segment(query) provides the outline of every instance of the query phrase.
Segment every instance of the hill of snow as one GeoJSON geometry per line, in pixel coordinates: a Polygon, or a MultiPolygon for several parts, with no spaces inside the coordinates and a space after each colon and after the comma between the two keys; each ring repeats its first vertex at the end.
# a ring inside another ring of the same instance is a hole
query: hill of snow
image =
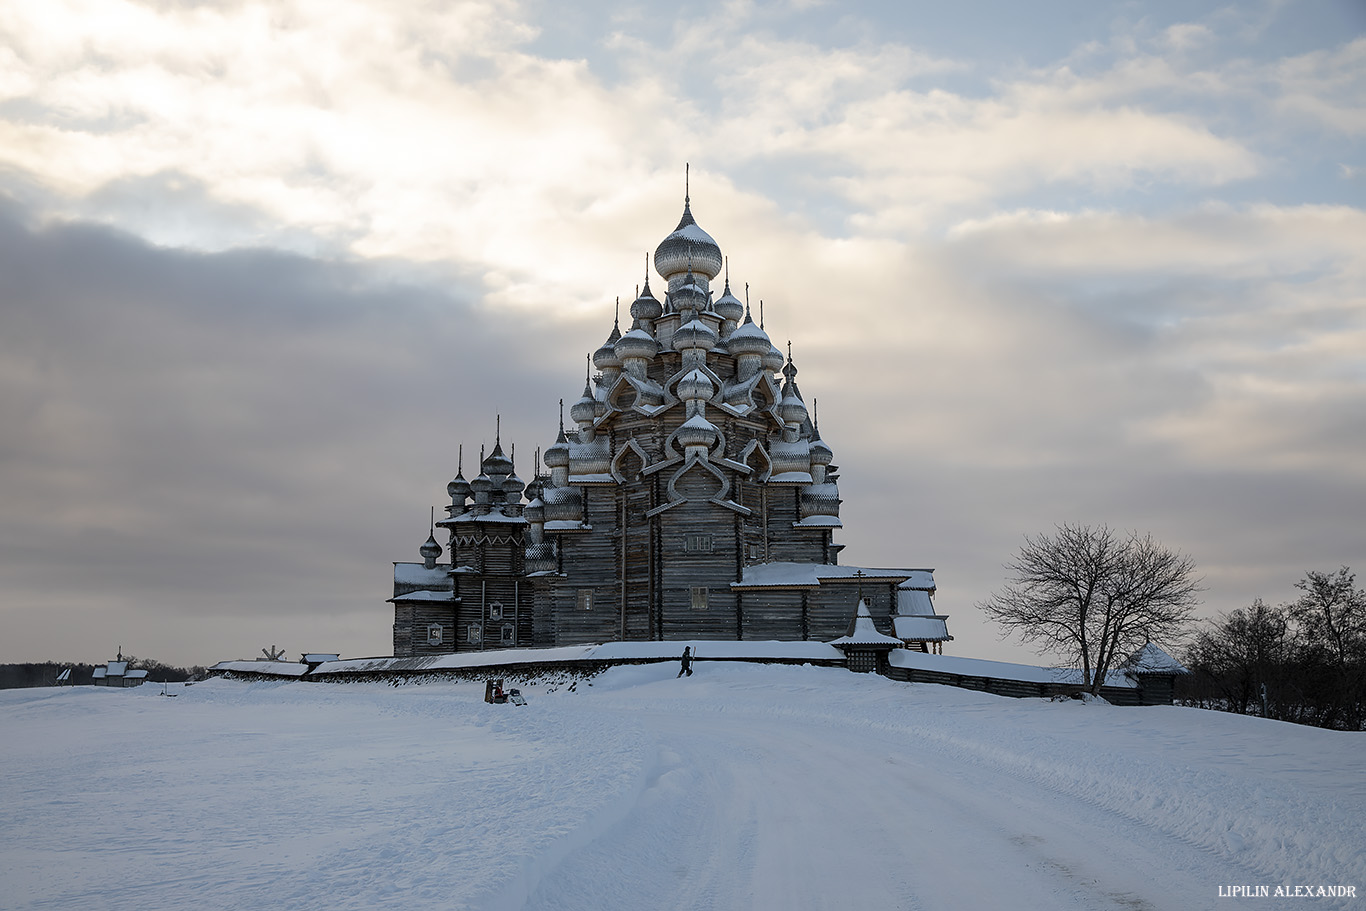
{"type": "Polygon", "coordinates": [[[675,680],[676,664],[613,668],[589,683],[528,685],[526,707],[484,704],[480,683],[389,686],[217,680],[168,690],[50,689],[0,691],[0,906],[16,909],[290,908],[295,909],[628,909],[687,908],[1144,909],[1362,907],[1366,889],[1366,734],[1333,732],[1191,709],[1020,700],[821,668],[702,663],[692,678],[675,680]],[[1229,889],[1355,886],[1357,898],[1227,898],[1229,889]]]}

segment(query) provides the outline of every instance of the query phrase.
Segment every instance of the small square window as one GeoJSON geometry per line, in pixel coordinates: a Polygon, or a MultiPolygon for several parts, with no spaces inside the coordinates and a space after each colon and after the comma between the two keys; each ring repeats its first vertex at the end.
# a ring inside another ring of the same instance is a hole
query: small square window
{"type": "Polygon", "coordinates": [[[589,589],[579,589],[577,593],[577,609],[588,611],[593,609],[593,590],[589,589]]]}
{"type": "Polygon", "coordinates": [[[433,646],[440,645],[443,640],[443,627],[439,624],[430,624],[427,628],[427,644],[433,646]]]}
{"type": "Polygon", "coordinates": [[[690,534],[685,536],[685,552],[711,553],[713,550],[713,536],[709,534],[690,534]]]}
{"type": "Polygon", "coordinates": [[[503,605],[497,601],[493,601],[489,607],[489,619],[496,621],[501,620],[503,616],[503,605]]]}
{"type": "Polygon", "coordinates": [[[467,629],[468,643],[477,644],[482,642],[482,624],[478,623],[471,623],[467,629]]]}
{"type": "Polygon", "coordinates": [[[708,589],[705,587],[693,587],[691,590],[691,609],[704,611],[708,609],[708,589]]]}

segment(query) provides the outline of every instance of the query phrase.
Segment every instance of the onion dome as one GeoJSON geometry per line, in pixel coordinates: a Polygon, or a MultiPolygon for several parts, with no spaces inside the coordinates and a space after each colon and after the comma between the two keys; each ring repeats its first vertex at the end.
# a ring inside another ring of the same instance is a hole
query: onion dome
{"type": "Polygon", "coordinates": [[[481,472],[482,473],[470,482],[471,489],[476,497],[486,497],[493,486],[493,482],[488,475],[481,472]]]}
{"type": "Polygon", "coordinates": [[[649,288],[648,271],[644,288],[630,307],[630,314],[634,320],[656,320],[663,314],[663,308],[660,302],[653,295],[649,288]]]}
{"type": "Polygon", "coordinates": [[[783,373],[786,378],[782,390],[782,399],[779,405],[779,413],[786,424],[802,425],[807,419],[808,413],[795,382],[795,377],[798,371],[789,354],[786,364],[783,369],[783,373]]]}
{"type": "Polygon", "coordinates": [[[776,350],[766,332],[753,322],[746,308],[743,322],[727,337],[727,348],[733,356],[749,355],[765,356],[776,350]]]}
{"type": "Polygon", "coordinates": [[[710,378],[699,369],[695,369],[690,372],[677,384],[677,396],[684,401],[695,400],[709,400],[715,393],[715,387],[710,378]]]}
{"type": "Polygon", "coordinates": [[[678,432],[677,439],[678,443],[684,447],[693,446],[704,446],[710,448],[716,441],[718,434],[718,428],[699,413],[690,418],[682,424],[678,432]]]}
{"type": "Polygon", "coordinates": [[[420,548],[419,552],[425,561],[429,560],[433,561],[437,559],[442,555],[443,549],[436,540],[433,532],[420,548]]]}
{"type": "Polygon", "coordinates": [[[722,296],[713,303],[712,308],[716,313],[726,320],[738,323],[746,314],[746,309],[738,298],[732,294],[727,276],[722,296]]]}
{"type": "Polygon", "coordinates": [[[673,310],[682,313],[688,311],[704,311],[708,308],[710,301],[708,293],[697,280],[690,265],[686,276],[678,288],[669,294],[669,300],[673,310]]]}
{"type": "Polygon", "coordinates": [[[570,415],[572,420],[580,424],[591,423],[596,416],[596,402],[590,385],[586,383],[583,395],[570,409],[570,415]]]}
{"type": "Polygon", "coordinates": [[[771,372],[782,370],[784,366],[785,360],[781,351],[774,345],[770,344],[770,348],[768,352],[762,359],[762,364],[765,369],[771,372]]]}
{"type": "Polygon", "coordinates": [[[463,472],[458,472],[455,478],[450,481],[447,486],[447,491],[453,502],[462,501],[470,496],[471,490],[470,484],[463,476],[463,472]]]}
{"type": "Polygon", "coordinates": [[[818,431],[810,444],[810,459],[813,465],[829,465],[833,458],[833,451],[820,437],[818,431]]]}
{"type": "Polygon", "coordinates": [[[481,465],[482,472],[492,477],[505,477],[513,472],[513,463],[502,451],[500,442],[496,437],[494,450],[483,461],[481,465]]]}
{"type": "Polygon", "coordinates": [[[563,468],[569,466],[570,456],[570,449],[563,428],[561,426],[556,442],[543,452],[543,462],[549,468],[563,468]]]}
{"type": "Polygon", "coordinates": [[[618,340],[614,349],[617,356],[623,360],[633,357],[651,359],[657,354],[659,346],[655,338],[637,324],[618,340]]]}
{"type": "Polygon", "coordinates": [[[694,318],[675,331],[672,337],[672,343],[675,349],[682,350],[699,348],[708,351],[715,347],[719,341],[719,336],[716,331],[699,319],[694,318]]]}
{"type": "Polygon", "coordinates": [[[592,359],[594,366],[600,370],[606,370],[621,367],[621,359],[615,354],[614,346],[621,337],[621,333],[619,329],[619,323],[614,322],[614,328],[604,344],[593,354],[592,359]]]}
{"type": "Polygon", "coordinates": [[[508,501],[512,503],[520,502],[522,493],[526,486],[525,482],[519,477],[514,472],[505,479],[502,484],[502,489],[508,501]]]}
{"type": "Polygon", "coordinates": [[[697,225],[691,213],[689,199],[685,195],[685,208],[677,228],[660,243],[654,254],[654,265],[659,274],[667,279],[671,276],[686,271],[689,267],[710,279],[714,278],[722,271],[723,259],[719,246],[710,235],[697,225]]]}
{"type": "Polygon", "coordinates": [[[525,507],[523,513],[524,517],[532,524],[544,522],[545,518],[545,505],[539,496],[535,496],[525,507]]]}

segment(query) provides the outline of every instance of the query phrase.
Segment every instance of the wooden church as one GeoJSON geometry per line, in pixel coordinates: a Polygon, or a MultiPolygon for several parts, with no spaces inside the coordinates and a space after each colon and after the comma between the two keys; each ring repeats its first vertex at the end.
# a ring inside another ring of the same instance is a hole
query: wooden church
{"type": "Polygon", "coordinates": [[[529,483],[519,477],[498,436],[470,480],[459,470],[448,486],[448,516],[433,524],[445,532],[447,563],[435,530],[420,549],[423,563],[395,563],[393,647],[397,656],[639,640],[832,640],[847,632],[861,595],[877,630],[921,651],[938,651],[949,637],[944,616],[935,613],[933,570],[841,566],[833,532],[840,528],[837,467],[800,390],[791,350],[781,352],[726,282],[718,296],[711,287],[725,264],[719,245],[695,222],[686,193],[681,221],[655,250],[652,264],[667,288],[656,297],[647,265],[646,283],[630,306],[630,327],[622,332],[619,319],[596,353],[581,396],[568,410],[574,427],[561,430],[529,483]]]}

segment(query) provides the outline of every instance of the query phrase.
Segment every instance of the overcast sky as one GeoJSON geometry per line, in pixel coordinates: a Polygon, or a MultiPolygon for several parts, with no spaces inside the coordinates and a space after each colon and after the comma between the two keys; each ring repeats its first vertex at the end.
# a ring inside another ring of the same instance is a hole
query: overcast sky
{"type": "Polygon", "coordinates": [[[117,650],[181,665],[255,655],[263,645],[357,656],[391,651],[391,561],[414,560],[464,444],[467,476],[498,415],[525,477],[535,448],[554,442],[558,400],[581,392],[583,360],[609,333],[615,296],[631,297],[649,252],[677,223],[688,161],[694,212],[765,307],[769,334],[792,349],[841,471],[843,563],[935,568],[956,654],[1031,661],[1033,652],[998,636],[977,612],[1024,536],[1076,521],[1147,532],[1195,559],[1206,585],[1202,615],[1291,598],[1305,571],[1366,567],[1366,8],[1359,0],[1262,2],[644,3],[461,2],[8,0],[0,19],[0,661],[109,659],[117,650]]]}

